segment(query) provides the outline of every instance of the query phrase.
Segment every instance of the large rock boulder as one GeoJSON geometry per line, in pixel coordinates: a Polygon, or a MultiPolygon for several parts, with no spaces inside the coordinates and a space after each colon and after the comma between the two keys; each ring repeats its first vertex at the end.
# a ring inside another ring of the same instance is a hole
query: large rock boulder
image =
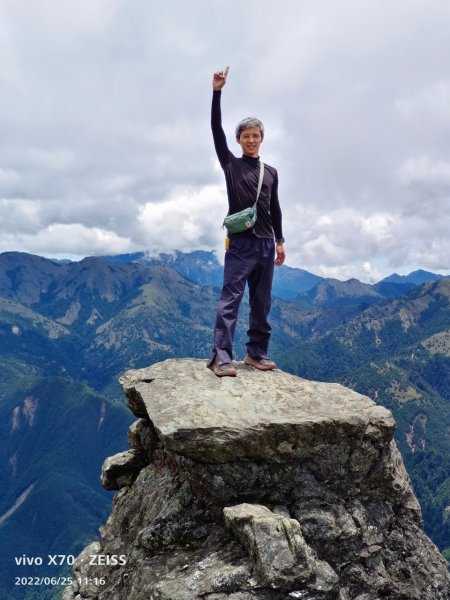
{"type": "Polygon", "coordinates": [[[206,368],[204,360],[168,360],[145,369],[127,372],[120,380],[130,408],[139,419],[128,432],[131,450],[107,460],[102,474],[106,486],[119,488],[110,518],[101,529],[101,539],[85,549],[76,562],[74,583],[65,591],[64,600],[278,600],[284,598],[354,600],[450,600],[450,579],[445,561],[423,531],[420,509],[392,436],[395,424],[390,412],[367,398],[339,385],[307,381],[279,371],[261,372],[238,363],[238,377],[218,379],[206,368]]]}

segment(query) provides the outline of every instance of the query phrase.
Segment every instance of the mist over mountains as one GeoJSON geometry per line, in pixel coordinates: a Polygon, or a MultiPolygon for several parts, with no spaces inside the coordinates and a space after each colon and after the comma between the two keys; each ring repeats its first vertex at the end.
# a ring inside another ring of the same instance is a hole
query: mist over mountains
{"type": "MultiPolygon", "coordinates": [[[[29,254],[12,252],[0,254],[0,353],[1,357],[0,430],[1,441],[0,500],[1,552],[5,559],[0,567],[1,597],[20,598],[18,589],[11,591],[12,574],[25,572],[14,564],[14,557],[23,554],[76,554],[95,534],[109,512],[111,497],[99,484],[100,466],[105,457],[123,449],[122,433],[131,419],[123,406],[117,379],[128,368],[140,368],[171,357],[208,358],[222,269],[214,254],[208,252],[178,253],[148,259],[144,253],[87,259],[77,262],[60,263],[29,254]]],[[[450,279],[420,270],[403,277],[393,275],[372,286],[353,279],[345,282],[319,277],[302,270],[283,267],[276,270],[271,318],[273,329],[271,351],[280,368],[310,379],[342,382],[391,409],[397,421],[397,439],[423,509],[426,531],[444,552],[450,545],[450,279]]],[[[236,334],[236,359],[244,357],[248,310],[243,302],[236,334]]]]}

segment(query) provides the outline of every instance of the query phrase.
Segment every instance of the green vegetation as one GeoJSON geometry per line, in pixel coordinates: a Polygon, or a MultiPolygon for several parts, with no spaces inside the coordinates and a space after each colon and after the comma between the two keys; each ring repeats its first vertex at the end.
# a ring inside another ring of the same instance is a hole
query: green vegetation
{"type": "MultiPolygon", "coordinates": [[[[0,513],[4,514],[14,506],[24,491],[30,490],[25,502],[18,505],[14,513],[1,524],[0,551],[3,559],[0,565],[0,580],[11,585],[17,576],[57,576],[61,570],[55,567],[41,567],[17,566],[14,559],[23,555],[46,557],[50,554],[77,555],[85,544],[98,536],[98,527],[107,517],[110,511],[111,494],[102,489],[99,479],[103,458],[124,449],[125,444],[124,435],[132,417],[124,405],[114,404],[85,386],[57,377],[37,378],[21,396],[23,400],[16,405],[14,423],[5,414],[4,405],[1,406],[2,437],[6,442],[2,449],[1,485],[4,493],[1,499],[0,513]],[[122,432],[122,437],[117,437],[117,431],[122,432]],[[99,422],[104,410],[104,419],[99,422]]],[[[11,592],[0,597],[12,597],[11,592]]]]}
{"type": "MultiPolygon", "coordinates": [[[[143,367],[169,357],[205,357],[209,356],[218,291],[191,283],[167,265],[108,264],[95,258],[72,265],[59,266],[46,260],[19,254],[9,258],[4,269],[0,259],[0,459],[0,550],[3,560],[0,565],[0,598],[53,600],[59,589],[14,588],[14,576],[57,574],[38,567],[16,566],[15,556],[76,555],[87,542],[98,537],[98,528],[110,512],[112,494],[104,491],[98,481],[103,459],[127,448],[126,431],[133,417],[126,407],[116,379],[127,369],[143,367]]],[[[346,299],[333,298],[334,305],[321,308],[301,299],[292,302],[274,299],[271,320],[273,328],[271,350],[281,368],[306,378],[342,382],[391,409],[397,422],[396,439],[422,507],[426,530],[448,558],[450,551],[450,361],[447,341],[450,329],[450,281],[439,281],[414,289],[401,299],[384,300],[366,309],[346,299]]],[[[235,337],[236,358],[243,358],[249,309],[244,301],[235,337]]]]}

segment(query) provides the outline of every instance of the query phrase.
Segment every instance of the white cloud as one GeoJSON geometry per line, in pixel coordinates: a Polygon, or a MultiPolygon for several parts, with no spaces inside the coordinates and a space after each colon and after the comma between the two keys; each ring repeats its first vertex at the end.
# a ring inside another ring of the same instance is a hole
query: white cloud
{"type": "Polygon", "coordinates": [[[220,226],[225,216],[227,203],[223,188],[216,186],[207,186],[200,189],[176,189],[171,197],[162,203],[147,203],[140,208],[138,218],[141,232],[140,239],[151,252],[169,252],[174,249],[188,251],[194,247],[203,247],[211,250],[217,247],[224,236],[224,231],[220,226]]]}
{"type": "Polygon", "coordinates": [[[442,117],[447,120],[450,118],[450,80],[444,80],[435,82],[411,95],[400,97],[395,102],[395,108],[406,117],[421,118],[425,115],[435,119],[441,119],[442,117]]]}
{"type": "Polygon", "coordinates": [[[4,0],[0,7],[0,129],[0,247],[5,250],[86,254],[157,248],[164,251],[220,248],[222,256],[223,232],[220,227],[226,210],[223,175],[217,168],[209,127],[211,75],[214,69],[230,64],[229,81],[223,93],[223,121],[232,151],[238,151],[232,135],[236,121],[252,113],[264,120],[267,134],[261,151],[264,159],[278,168],[289,264],[321,273],[371,278],[393,271],[403,272],[417,268],[449,268],[450,252],[446,239],[450,169],[450,140],[445,133],[450,115],[450,85],[447,56],[450,50],[450,4],[440,1],[337,0],[333,2],[282,0],[276,3],[265,0],[200,0],[151,3],[144,0],[86,0],[58,5],[51,0],[4,0]]]}
{"type": "Polygon", "coordinates": [[[19,179],[19,174],[12,169],[0,169],[0,189],[9,189],[10,186],[16,184],[19,179]]]}
{"type": "Polygon", "coordinates": [[[400,167],[398,175],[401,183],[405,185],[409,185],[417,183],[429,184],[438,183],[450,183],[450,161],[446,161],[441,159],[437,160],[433,160],[427,156],[422,157],[406,159],[400,167]]]}
{"type": "Polygon", "coordinates": [[[11,249],[11,239],[15,240],[15,250],[29,252],[44,255],[69,255],[81,257],[88,255],[111,254],[129,252],[136,249],[135,245],[128,239],[119,237],[115,232],[94,227],[90,228],[78,223],[71,224],[53,224],[32,234],[27,233],[16,236],[10,233],[3,238],[0,243],[0,250],[7,251],[11,249]]]}

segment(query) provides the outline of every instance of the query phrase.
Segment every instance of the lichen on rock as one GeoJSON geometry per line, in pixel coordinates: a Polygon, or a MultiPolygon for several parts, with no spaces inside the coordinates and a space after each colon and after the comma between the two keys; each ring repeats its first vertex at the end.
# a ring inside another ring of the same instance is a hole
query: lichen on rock
{"type": "Polygon", "coordinates": [[[85,549],[75,564],[76,581],[64,592],[64,600],[276,600],[291,598],[321,600],[449,600],[450,580],[446,562],[423,532],[420,509],[393,438],[395,424],[390,412],[366,397],[339,385],[307,381],[280,371],[261,372],[238,363],[238,377],[218,379],[205,366],[205,361],[173,359],[125,374],[120,380],[131,411],[139,418],[128,433],[131,449],[104,462],[103,477],[106,487],[118,489],[109,520],[100,530],[100,540],[90,547],[102,559],[87,565],[85,549]]]}

